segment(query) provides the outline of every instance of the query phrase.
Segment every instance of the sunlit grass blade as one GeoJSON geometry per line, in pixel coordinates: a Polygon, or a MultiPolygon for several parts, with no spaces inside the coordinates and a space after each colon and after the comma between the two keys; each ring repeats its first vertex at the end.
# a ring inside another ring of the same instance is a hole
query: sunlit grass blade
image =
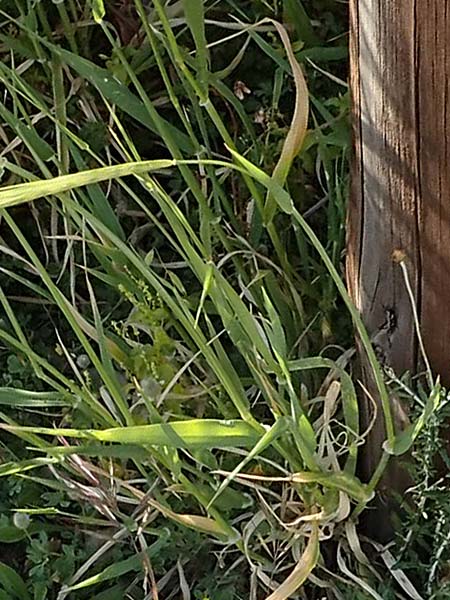
{"type": "Polygon", "coordinates": [[[102,430],[89,430],[34,427],[20,427],[5,425],[0,426],[4,429],[13,432],[27,432],[45,435],[70,437],[95,440],[112,443],[146,445],[162,445],[177,448],[187,448],[252,447],[258,441],[259,435],[257,431],[245,422],[237,420],[223,421],[211,419],[196,419],[183,421],[137,426],[120,427],[102,430]]]}
{"type": "Polygon", "coordinates": [[[84,171],[79,173],[75,173],[46,180],[42,180],[10,186],[5,186],[0,189],[0,208],[3,209],[40,198],[63,193],[76,188],[99,182],[129,175],[133,175],[174,166],[175,162],[172,160],[157,160],[155,161],[144,161],[140,163],[128,163],[84,171]]]}

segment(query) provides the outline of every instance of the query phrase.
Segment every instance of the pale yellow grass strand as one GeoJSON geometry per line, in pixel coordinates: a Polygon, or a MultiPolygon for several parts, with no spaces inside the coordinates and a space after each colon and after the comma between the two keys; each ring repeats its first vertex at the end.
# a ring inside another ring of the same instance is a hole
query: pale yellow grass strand
{"type": "Polygon", "coordinates": [[[311,535],[304,551],[297,564],[289,576],[285,580],[266,600],[284,600],[290,597],[305,581],[316,565],[319,557],[319,528],[317,522],[313,522],[311,535]]]}

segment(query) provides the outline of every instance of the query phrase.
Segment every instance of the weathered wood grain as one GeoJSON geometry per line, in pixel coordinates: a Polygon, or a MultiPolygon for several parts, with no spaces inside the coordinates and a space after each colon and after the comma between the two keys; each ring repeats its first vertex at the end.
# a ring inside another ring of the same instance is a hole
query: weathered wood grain
{"type": "MultiPolygon", "coordinates": [[[[399,250],[404,253],[421,325],[426,351],[434,371],[441,374],[443,382],[450,385],[450,108],[450,0],[350,0],[351,18],[350,48],[354,146],[351,195],[349,208],[347,278],[350,291],[370,333],[377,336],[376,345],[380,358],[400,375],[407,370],[416,372],[420,363],[411,307],[401,269],[393,259],[393,253],[399,250]]],[[[372,434],[373,447],[384,438],[383,423],[380,417],[372,434]]],[[[370,381],[370,375],[362,358],[363,378],[370,381]]],[[[367,471],[371,471],[378,457],[368,458],[367,471]]],[[[368,421],[370,409],[368,404],[364,411],[368,421]]]]}

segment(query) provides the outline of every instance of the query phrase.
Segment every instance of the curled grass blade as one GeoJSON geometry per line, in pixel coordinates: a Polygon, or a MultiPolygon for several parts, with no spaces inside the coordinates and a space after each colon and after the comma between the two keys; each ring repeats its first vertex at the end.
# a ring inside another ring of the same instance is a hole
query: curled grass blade
{"type": "Polygon", "coordinates": [[[285,181],[293,160],[299,152],[305,138],[307,128],[309,109],[309,99],[308,90],[301,66],[297,61],[293,52],[289,38],[285,29],[279,22],[272,21],[280,36],[287,54],[294,78],[296,94],[294,113],[290,127],[282,148],[282,152],[272,175],[273,179],[282,186],[285,181]]]}

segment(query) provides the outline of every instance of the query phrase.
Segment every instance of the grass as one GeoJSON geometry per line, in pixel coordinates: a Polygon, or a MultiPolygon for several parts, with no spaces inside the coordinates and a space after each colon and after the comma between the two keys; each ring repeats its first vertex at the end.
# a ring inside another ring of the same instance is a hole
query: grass
{"type": "MultiPolygon", "coordinates": [[[[355,528],[371,502],[390,454],[401,454],[428,438],[445,395],[433,382],[420,397],[402,385],[418,414],[411,428],[397,435],[390,409],[388,381],[341,279],[349,141],[343,5],[323,0],[311,9],[299,2],[160,2],[71,2],[5,2],[0,9],[1,75],[5,90],[0,106],[2,150],[0,302],[3,310],[0,331],[4,385],[0,389],[2,440],[0,544],[13,550],[0,565],[0,598],[212,598],[299,598],[414,597],[415,573],[393,568],[355,528]],[[371,365],[382,401],[388,439],[380,466],[369,483],[358,480],[357,463],[367,432],[360,431],[357,394],[361,392],[352,372],[352,331],[357,330],[371,365]],[[372,566],[364,553],[371,549],[377,556],[372,566]]],[[[402,546],[404,566],[418,548],[411,535],[402,546]]],[[[434,552],[434,565],[441,565],[447,547],[442,543],[434,552]]],[[[438,576],[424,584],[434,593],[438,576]]]]}

